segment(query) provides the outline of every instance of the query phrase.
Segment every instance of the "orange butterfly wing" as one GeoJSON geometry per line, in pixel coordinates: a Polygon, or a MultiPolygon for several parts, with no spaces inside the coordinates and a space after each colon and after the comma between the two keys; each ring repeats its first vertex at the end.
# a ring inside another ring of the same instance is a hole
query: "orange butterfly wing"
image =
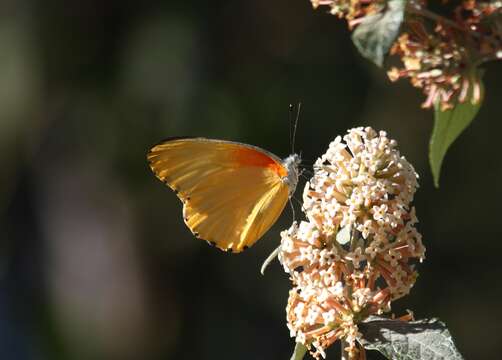
{"type": "Polygon", "coordinates": [[[282,212],[288,200],[288,186],[281,180],[288,174],[281,161],[274,155],[254,146],[233,142],[200,138],[182,138],[169,140],[153,147],[147,156],[151,168],[158,178],[173,189],[184,204],[183,213],[186,224],[196,236],[209,242],[224,250],[239,252],[254,244],[276,221],[282,212]]]}

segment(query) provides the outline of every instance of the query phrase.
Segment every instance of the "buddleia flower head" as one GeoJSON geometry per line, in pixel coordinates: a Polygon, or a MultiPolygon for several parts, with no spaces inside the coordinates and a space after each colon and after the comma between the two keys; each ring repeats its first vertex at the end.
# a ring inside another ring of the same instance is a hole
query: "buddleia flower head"
{"type": "Polygon", "coordinates": [[[289,328],[296,341],[308,346],[315,357],[325,356],[325,349],[338,339],[343,339],[348,346],[347,350],[352,359],[357,359],[364,350],[357,346],[358,322],[372,314],[381,314],[391,310],[391,302],[407,294],[418,277],[412,261],[424,259],[425,249],[415,225],[417,221],[414,208],[410,205],[417,187],[417,175],[412,166],[398,151],[396,142],[388,138],[385,132],[377,132],[370,128],[357,128],[349,130],[343,138],[337,137],[329,146],[328,151],[317,160],[314,166],[314,175],[306,185],[303,196],[303,208],[307,221],[294,222],[290,228],[282,232],[279,259],[293,282],[286,311],[289,328]]]}

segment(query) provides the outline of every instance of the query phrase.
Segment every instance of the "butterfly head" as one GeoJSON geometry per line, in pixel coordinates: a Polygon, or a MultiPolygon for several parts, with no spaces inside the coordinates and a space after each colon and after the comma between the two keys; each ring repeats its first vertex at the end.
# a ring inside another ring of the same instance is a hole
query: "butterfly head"
{"type": "Polygon", "coordinates": [[[296,187],[298,183],[298,179],[300,174],[299,170],[299,166],[301,162],[301,157],[297,154],[292,154],[283,160],[283,164],[287,171],[287,175],[281,180],[288,185],[289,189],[289,196],[291,197],[295,191],[296,187]]]}

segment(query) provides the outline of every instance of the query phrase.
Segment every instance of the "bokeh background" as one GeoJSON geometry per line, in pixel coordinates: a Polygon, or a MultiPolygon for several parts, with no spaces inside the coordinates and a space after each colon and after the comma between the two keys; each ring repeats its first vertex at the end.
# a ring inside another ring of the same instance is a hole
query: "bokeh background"
{"type": "MultiPolygon", "coordinates": [[[[417,318],[437,316],[447,323],[466,359],[499,359],[502,350],[500,318],[502,268],[500,264],[501,240],[500,216],[502,167],[500,155],[502,64],[487,66],[485,102],[476,120],[454,145],[445,160],[440,190],[434,189],[426,157],[433,113],[419,109],[423,96],[404,81],[391,85],[384,73],[356,53],[344,23],[320,10],[313,11],[308,0],[203,1],[58,0],[2,0],[0,10],[0,358],[8,360],[69,359],[289,359],[294,345],[285,324],[285,307],[290,283],[276,261],[263,277],[258,273],[262,262],[278,243],[280,230],[290,226],[291,214],[288,210],[262,241],[241,255],[228,255],[192,238],[181,218],[181,202],[151,174],[144,157],[151,145],[168,136],[195,135],[234,140],[258,145],[284,157],[290,153],[288,104],[303,102],[296,143],[307,165],[325,151],[330,141],[351,127],[365,125],[387,130],[419,172],[421,184],[415,202],[427,251],[426,261],[419,266],[420,276],[410,295],[398,301],[393,309],[397,316],[412,308],[417,318]]],[[[338,349],[331,350],[328,358],[338,359],[338,349]]]]}

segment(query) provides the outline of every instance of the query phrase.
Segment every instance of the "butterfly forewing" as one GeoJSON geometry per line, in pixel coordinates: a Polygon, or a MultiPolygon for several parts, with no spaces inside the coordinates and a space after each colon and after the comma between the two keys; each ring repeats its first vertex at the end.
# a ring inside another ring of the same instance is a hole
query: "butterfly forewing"
{"type": "Polygon", "coordinates": [[[275,222],[284,208],[288,198],[288,187],[281,179],[287,174],[279,158],[256,147],[238,143],[200,138],[179,139],[168,140],[152,148],[148,155],[150,166],[158,178],[175,190],[184,204],[183,212],[186,224],[197,237],[206,240],[224,250],[239,252],[255,243],[275,222]]]}

